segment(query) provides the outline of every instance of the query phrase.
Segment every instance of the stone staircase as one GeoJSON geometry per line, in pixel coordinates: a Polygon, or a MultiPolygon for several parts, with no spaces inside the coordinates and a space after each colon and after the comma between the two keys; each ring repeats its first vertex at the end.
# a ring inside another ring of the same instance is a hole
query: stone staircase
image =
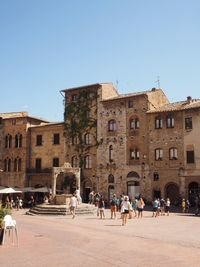
{"type": "MultiPolygon", "coordinates": [[[[66,205],[59,205],[43,204],[39,204],[41,205],[37,205],[25,213],[28,215],[57,215],[55,216],[62,215],[71,215],[69,208],[66,207],[66,205]]],[[[93,205],[83,203],[79,205],[78,206],[76,210],[76,215],[89,215],[96,214],[97,212],[97,207],[96,207],[93,205]]]]}

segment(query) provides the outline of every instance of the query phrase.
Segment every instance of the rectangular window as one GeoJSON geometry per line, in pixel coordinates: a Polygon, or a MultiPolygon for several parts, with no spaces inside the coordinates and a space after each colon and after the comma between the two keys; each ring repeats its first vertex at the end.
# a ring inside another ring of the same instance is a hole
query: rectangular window
{"type": "Polygon", "coordinates": [[[169,159],[172,160],[177,160],[178,156],[177,155],[177,149],[175,148],[170,148],[169,151],[169,159]]]}
{"type": "Polygon", "coordinates": [[[166,123],[168,124],[166,125],[168,129],[169,128],[173,128],[174,126],[174,118],[170,116],[168,116],[167,119],[166,123]]]}
{"type": "Polygon", "coordinates": [[[16,119],[12,119],[12,125],[16,125],[16,119]]]}
{"type": "Polygon", "coordinates": [[[156,161],[161,160],[163,160],[163,150],[161,149],[156,149],[155,152],[155,159],[156,161]]]}
{"type": "Polygon", "coordinates": [[[41,169],[42,165],[42,161],[41,158],[36,158],[35,163],[35,167],[36,171],[42,170],[41,169]]]}
{"type": "Polygon", "coordinates": [[[77,101],[77,94],[73,94],[75,95],[72,95],[72,101],[75,102],[77,101]]]}
{"type": "Polygon", "coordinates": [[[154,172],[153,175],[153,179],[154,181],[158,181],[159,179],[159,173],[158,172],[154,172]]]}
{"type": "Polygon", "coordinates": [[[53,144],[56,145],[60,144],[60,135],[61,134],[57,133],[53,135],[53,144]]]}
{"type": "Polygon", "coordinates": [[[155,121],[155,129],[162,129],[162,124],[163,126],[162,119],[160,118],[156,118],[155,121]]]}
{"type": "Polygon", "coordinates": [[[53,167],[59,167],[59,158],[53,158],[53,167]]]}
{"type": "Polygon", "coordinates": [[[187,151],[186,154],[187,160],[187,164],[194,163],[194,151],[187,151]]]}
{"type": "Polygon", "coordinates": [[[42,135],[37,135],[36,138],[36,146],[42,146],[42,135]]]}
{"type": "Polygon", "coordinates": [[[139,153],[140,152],[136,149],[134,150],[130,150],[130,159],[138,160],[140,156],[139,153]]]}
{"type": "Polygon", "coordinates": [[[191,129],[192,129],[192,117],[187,117],[189,118],[185,118],[185,128],[186,130],[191,129]]]}
{"type": "Polygon", "coordinates": [[[128,108],[133,108],[133,101],[132,100],[128,100],[128,108]]]}

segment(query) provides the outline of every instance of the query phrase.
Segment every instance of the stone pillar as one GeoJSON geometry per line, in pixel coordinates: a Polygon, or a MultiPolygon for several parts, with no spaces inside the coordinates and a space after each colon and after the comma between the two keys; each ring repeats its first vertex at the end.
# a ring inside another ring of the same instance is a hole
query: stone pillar
{"type": "Polygon", "coordinates": [[[52,196],[54,197],[56,194],[56,182],[58,173],[55,171],[53,171],[52,180],[52,196]]]}
{"type": "Polygon", "coordinates": [[[180,194],[182,198],[185,198],[186,197],[185,182],[185,177],[181,176],[180,178],[179,176],[180,182],[180,194]]]}
{"type": "Polygon", "coordinates": [[[76,181],[76,185],[79,189],[80,191],[80,169],[77,169],[79,170],[75,172],[76,181]]]}

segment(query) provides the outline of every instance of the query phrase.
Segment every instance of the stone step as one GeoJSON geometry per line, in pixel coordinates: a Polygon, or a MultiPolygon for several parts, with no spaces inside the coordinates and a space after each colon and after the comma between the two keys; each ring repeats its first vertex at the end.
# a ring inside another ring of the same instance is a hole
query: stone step
{"type": "MultiPolygon", "coordinates": [[[[40,204],[42,205],[38,205],[32,208],[27,212],[25,213],[28,215],[71,215],[69,208],[64,205],[58,205],[40,204]]],[[[95,214],[97,211],[97,207],[93,206],[95,205],[85,204],[79,204],[76,210],[76,214],[82,215],[87,214],[95,214]]]]}

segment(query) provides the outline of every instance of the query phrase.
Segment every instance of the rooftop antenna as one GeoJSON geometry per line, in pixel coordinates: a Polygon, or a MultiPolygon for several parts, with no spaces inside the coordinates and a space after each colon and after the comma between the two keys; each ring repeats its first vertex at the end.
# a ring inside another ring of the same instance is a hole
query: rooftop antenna
{"type": "Polygon", "coordinates": [[[157,88],[160,89],[160,76],[157,76],[157,80],[154,82],[157,84],[157,88]]]}
{"type": "Polygon", "coordinates": [[[118,91],[118,86],[119,82],[120,81],[116,80],[116,88],[118,91]]]}

